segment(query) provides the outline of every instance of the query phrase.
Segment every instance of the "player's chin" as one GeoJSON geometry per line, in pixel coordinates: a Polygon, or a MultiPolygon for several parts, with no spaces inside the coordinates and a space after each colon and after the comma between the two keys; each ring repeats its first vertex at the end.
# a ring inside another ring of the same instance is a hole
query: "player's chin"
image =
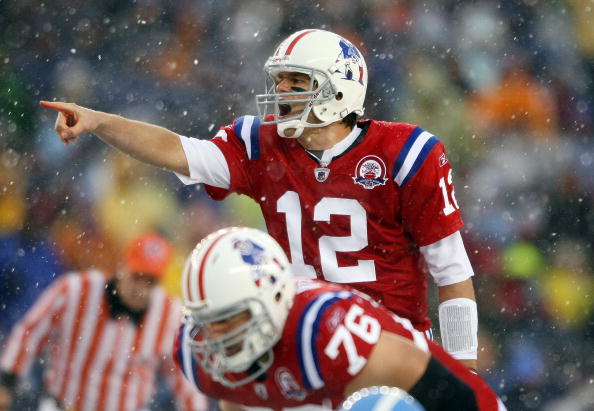
{"type": "Polygon", "coordinates": [[[288,128],[284,130],[284,135],[287,137],[293,137],[296,131],[296,129],[294,128],[288,128]]]}

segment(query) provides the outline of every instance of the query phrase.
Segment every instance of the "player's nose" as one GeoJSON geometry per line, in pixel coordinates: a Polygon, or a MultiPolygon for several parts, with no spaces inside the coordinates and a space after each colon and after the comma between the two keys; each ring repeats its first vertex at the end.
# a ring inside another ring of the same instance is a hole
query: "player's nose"
{"type": "Polygon", "coordinates": [[[277,93],[286,93],[291,91],[291,85],[289,80],[285,78],[286,79],[283,79],[277,83],[276,88],[277,93]]]}

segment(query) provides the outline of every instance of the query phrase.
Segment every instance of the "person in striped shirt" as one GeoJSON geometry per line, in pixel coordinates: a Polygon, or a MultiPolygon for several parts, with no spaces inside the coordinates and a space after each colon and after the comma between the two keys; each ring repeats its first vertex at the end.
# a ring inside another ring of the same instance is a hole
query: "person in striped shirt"
{"type": "Polygon", "coordinates": [[[474,274],[461,234],[463,223],[455,193],[452,168],[443,143],[438,137],[416,125],[362,118],[367,84],[367,65],[358,48],[342,36],[319,28],[295,32],[281,42],[264,65],[269,83],[265,93],[256,96],[257,116],[245,115],[220,128],[210,140],[185,137],[164,128],[85,108],[72,103],[41,101],[40,105],[59,111],[54,129],[66,145],[83,133],[92,132],[107,143],[144,162],[175,172],[184,184],[203,183],[210,197],[220,201],[232,193],[247,195],[260,205],[269,233],[281,244],[296,271],[309,277],[336,283],[348,284],[369,295],[395,313],[410,320],[415,328],[432,338],[432,327],[428,312],[428,272],[438,288],[440,335],[445,350],[474,370],[477,365],[478,341],[478,315],[472,278],[474,274]]]}
{"type": "Polygon", "coordinates": [[[182,373],[176,368],[171,355],[174,339],[181,316],[181,305],[179,301],[167,295],[159,284],[172,255],[171,245],[162,237],[152,232],[133,239],[125,249],[123,262],[113,279],[98,270],[70,273],[62,276],[48,288],[12,330],[0,355],[0,410],[7,409],[12,399],[18,380],[26,375],[32,364],[43,352],[47,358],[44,370],[44,389],[46,394],[40,404],[40,410],[114,411],[138,411],[148,407],[156,387],[156,378],[159,373],[167,379],[181,410],[203,411],[208,407],[206,398],[185,381],[182,373]]]}

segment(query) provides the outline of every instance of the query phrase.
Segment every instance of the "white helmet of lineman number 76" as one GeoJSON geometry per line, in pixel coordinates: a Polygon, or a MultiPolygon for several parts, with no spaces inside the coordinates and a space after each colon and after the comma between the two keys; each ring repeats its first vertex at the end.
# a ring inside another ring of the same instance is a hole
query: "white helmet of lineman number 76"
{"type": "Polygon", "coordinates": [[[266,94],[255,96],[262,124],[276,124],[279,135],[285,138],[288,128],[296,131],[289,137],[298,138],[306,127],[322,127],[342,119],[352,112],[363,116],[368,72],[363,56],[355,46],[343,37],[325,30],[310,29],[296,32],[284,40],[267,61],[264,68],[267,75],[266,94]],[[311,78],[308,90],[293,90],[293,92],[277,93],[276,87],[280,73],[293,73],[295,72],[305,74],[311,78]],[[306,105],[303,110],[293,114],[288,101],[292,104],[299,103],[306,105]],[[308,116],[312,111],[319,122],[308,122],[308,116]]]}
{"type": "Polygon", "coordinates": [[[203,370],[225,386],[233,387],[243,385],[255,379],[269,368],[273,361],[272,349],[281,337],[288,313],[293,303],[295,288],[289,262],[280,245],[267,234],[259,230],[242,227],[232,227],[217,231],[201,241],[191,253],[184,267],[182,282],[184,305],[187,312],[186,321],[189,325],[187,338],[194,356],[203,370]],[[210,324],[227,320],[243,311],[249,313],[249,320],[237,328],[230,330],[224,335],[213,335],[208,332],[210,324]],[[227,373],[241,373],[248,370],[247,375],[230,375],[227,373]]]}

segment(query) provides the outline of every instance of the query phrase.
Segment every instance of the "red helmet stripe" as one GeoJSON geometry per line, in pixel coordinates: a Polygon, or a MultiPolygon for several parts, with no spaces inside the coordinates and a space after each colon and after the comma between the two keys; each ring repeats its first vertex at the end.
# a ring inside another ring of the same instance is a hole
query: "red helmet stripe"
{"type": "Polygon", "coordinates": [[[208,258],[215,245],[223,238],[227,236],[231,232],[227,232],[216,239],[210,246],[206,251],[202,260],[199,271],[199,287],[200,299],[203,300],[205,299],[204,284],[204,276],[205,266],[208,258]]]}
{"type": "Polygon", "coordinates": [[[294,38],[290,44],[289,45],[285,53],[285,56],[289,56],[294,48],[298,41],[306,35],[316,31],[317,30],[309,30],[304,32],[303,32],[294,38]]]}

